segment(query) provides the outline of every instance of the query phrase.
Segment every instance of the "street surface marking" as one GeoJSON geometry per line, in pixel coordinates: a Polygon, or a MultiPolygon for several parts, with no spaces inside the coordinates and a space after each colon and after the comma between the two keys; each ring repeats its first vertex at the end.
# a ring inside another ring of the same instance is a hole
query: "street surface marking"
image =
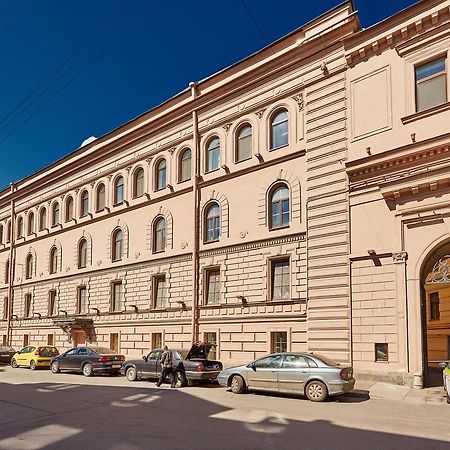
{"type": "Polygon", "coordinates": [[[7,438],[0,441],[0,449],[5,450],[18,450],[16,449],[27,450],[42,449],[50,445],[68,438],[81,432],[83,430],[59,425],[49,425],[19,434],[13,437],[7,438]]]}
{"type": "Polygon", "coordinates": [[[160,398],[160,396],[156,395],[152,395],[154,396],[149,396],[146,398],[141,399],[140,402],[149,403],[160,398]]]}
{"type": "Polygon", "coordinates": [[[76,388],[77,387],[79,387],[79,385],[75,385],[61,384],[63,385],[59,385],[49,386],[49,388],[38,388],[37,391],[40,392],[52,392],[59,391],[76,388]]]}
{"type": "Polygon", "coordinates": [[[131,401],[137,400],[142,398],[147,397],[147,394],[138,394],[123,398],[122,400],[131,401]]]}

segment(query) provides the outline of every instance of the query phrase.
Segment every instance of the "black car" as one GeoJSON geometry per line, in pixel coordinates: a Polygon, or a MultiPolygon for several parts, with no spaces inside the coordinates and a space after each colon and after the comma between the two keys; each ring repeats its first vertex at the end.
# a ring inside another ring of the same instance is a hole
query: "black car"
{"type": "MultiPolygon", "coordinates": [[[[193,345],[190,350],[178,349],[171,349],[173,357],[173,368],[176,374],[176,380],[177,386],[193,385],[195,382],[215,380],[223,367],[222,363],[219,361],[208,360],[207,357],[213,344],[205,343],[199,343],[193,345]]],[[[142,379],[156,379],[160,376],[161,370],[161,365],[160,363],[163,349],[155,349],[141,359],[132,360],[128,360],[124,362],[121,369],[121,373],[126,376],[129,381],[134,381],[142,379]]]]}
{"type": "Polygon", "coordinates": [[[108,348],[98,347],[77,347],[70,349],[64,353],[52,359],[50,367],[53,373],[57,373],[61,371],[68,371],[79,372],[88,377],[98,373],[109,373],[114,375],[118,375],[125,357],[108,348]]]}
{"type": "Polygon", "coordinates": [[[9,364],[10,364],[12,358],[16,352],[12,347],[5,345],[0,345],[0,363],[9,364]]]}

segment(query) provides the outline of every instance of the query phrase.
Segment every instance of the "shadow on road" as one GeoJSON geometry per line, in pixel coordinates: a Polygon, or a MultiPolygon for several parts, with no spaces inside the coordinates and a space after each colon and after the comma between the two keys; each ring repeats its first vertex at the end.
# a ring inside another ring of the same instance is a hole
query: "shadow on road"
{"type": "Polygon", "coordinates": [[[156,447],[160,449],[255,449],[305,449],[309,448],[322,449],[330,448],[343,449],[448,449],[448,443],[435,439],[427,439],[353,428],[350,422],[346,428],[323,420],[309,422],[288,419],[281,414],[268,411],[252,410],[250,403],[241,409],[231,409],[196,397],[175,389],[148,389],[70,384],[55,384],[47,383],[20,385],[8,385],[0,383],[0,449],[13,449],[18,450],[28,448],[49,450],[91,448],[131,449],[135,450],[156,447]]]}

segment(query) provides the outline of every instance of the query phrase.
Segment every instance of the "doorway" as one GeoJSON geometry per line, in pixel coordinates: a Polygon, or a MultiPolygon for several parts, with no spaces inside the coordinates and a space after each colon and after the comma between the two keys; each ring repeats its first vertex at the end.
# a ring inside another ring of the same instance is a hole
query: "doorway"
{"type": "Polygon", "coordinates": [[[82,346],[86,344],[86,337],[87,339],[86,333],[82,330],[73,330],[73,339],[74,347],[82,346]]]}
{"type": "Polygon", "coordinates": [[[442,386],[442,370],[439,366],[439,362],[450,359],[450,242],[434,250],[423,265],[421,281],[421,295],[423,350],[424,384],[427,387],[442,386]]]}

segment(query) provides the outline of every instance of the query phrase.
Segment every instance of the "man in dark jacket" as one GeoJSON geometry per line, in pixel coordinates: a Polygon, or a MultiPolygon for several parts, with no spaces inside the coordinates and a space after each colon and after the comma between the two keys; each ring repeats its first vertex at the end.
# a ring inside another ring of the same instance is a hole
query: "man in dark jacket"
{"type": "Polygon", "coordinates": [[[158,387],[162,384],[165,379],[168,374],[171,382],[171,387],[174,388],[176,387],[175,384],[176,381],[175,372],[173,368],[173,357],[172,353],[165,344],[163,348],[164,351],[162,355],[161,362],[160,362],[162,368],[160,378],[156,384],[158,387]]]}

